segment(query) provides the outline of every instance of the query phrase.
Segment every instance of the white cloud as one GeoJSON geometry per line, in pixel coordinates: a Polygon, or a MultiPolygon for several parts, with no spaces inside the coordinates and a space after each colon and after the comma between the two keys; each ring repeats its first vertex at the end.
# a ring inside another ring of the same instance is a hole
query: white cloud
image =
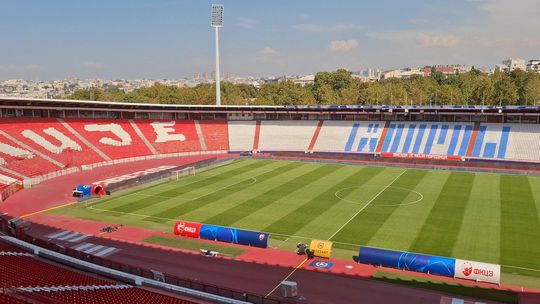
{"type": "Polygon", "coordinates": [[[368,36],[376,39],[389,41],[395,43],[410,45],[412,44],[417,47],[427,48],[432,47],[454,47],[458,45],[460,39],[454,34],[437,31],[411,30],[400,30],[396,31],[380,32],[368,33],[368,36]]]}
{"type": "Polygon", "coordinates": [[[262,49],[258,51],[258,54],[264,56],[271,56],[276,55],[279,53],[276,50],[268,46],[267,46],[262,49]]]}
{"type": "Polygon", "coordinates": [[[296,31],[307,32],[317,33],[330,32],[336,32],[357,31],[361,31],[366,29],[366,27],[362,25],[350,24],[339,24],[329,25],[307,24],[300,24],[292,26],[296,31]]]}
{"type": "Polygon", "coordinates": [[[258,21],[254,19],[245,17],[237,17],[236,20],[236,25],[240,27],[248,29],[252,29],[256,28],[258,21]]]}
{"type": "Polygon", "coordinates": [[[348,40],[337,40],[331,41],[327,49],[333,52],[348,52],[358,47],[358,43],[355,39],[352,39],[348,40]]]}
{"type": "Polygon", "coordinates": [[[458,38],[454,35],[450,34],[444,35],[431,35],[424,33],[420,33],[416,35],[416,40],[417,46],[422,47],[455,47],[458,43],[458,38]]]}
{"type": "Polygon", "coordinates": [[[91,61],[86,61],[82,63],[82,67],[88,70],[101,70],[105,68],[105,67],[103,64],[91,61]]]}

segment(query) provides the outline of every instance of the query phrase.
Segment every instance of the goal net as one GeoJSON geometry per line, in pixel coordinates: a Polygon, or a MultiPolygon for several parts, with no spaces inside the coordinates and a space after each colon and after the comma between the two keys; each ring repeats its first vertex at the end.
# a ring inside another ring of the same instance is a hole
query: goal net
{"type": "Polygon", "coordinates": [[[183,177],[188,176],[195,175],[196,171],[195,167],[188,167],[178,170],[171,171],[171,180],[178,180],[183,177]]]}

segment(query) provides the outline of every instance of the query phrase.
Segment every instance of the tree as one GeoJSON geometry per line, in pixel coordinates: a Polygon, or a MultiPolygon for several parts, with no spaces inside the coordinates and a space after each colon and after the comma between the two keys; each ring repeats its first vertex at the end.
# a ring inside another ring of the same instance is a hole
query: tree
{"type": "Polygon", "coordinates": [[[462,97],[461,92],[458,87],[451,85],[447,84],[439,87],[438,97],[438,101],[442,104],[453,105],[462,103],[463,98],[462,97]]]}
{"type": "Polygon", "coordinates": [[[530,103],[536,105],[540,102],[540,75],[538,76],[535,75],[535,77],[533,77],[525,84],[524,91],[525,99],[526,103],[530,103]]]}
{"type": "Polygon", "coordinates": [[[504,105],[508,105],[512,104],[516,102],[518,97],[518,91],[516,86],[510,77],[505,73],[496,71],[492,77],[492,81],[494,86],[493,99],[497,104],[504,105]]]}
{"type": "Polygon", "coordinates": [[[485,105],[490,99],[494,90],[494,87],[491,79],[485,76],[481,76],[476,79],[473,87],[472,100],[478,104],[485,105]]]}
{"type": "Polygon", "coordinates": [[[256,103],[259,104],[282,105],[294,105],[313,104],[315,101],[312,94],[305,88],[299,85],[294,84],[292,81],[283,81],[278,83],[271,83],[265,84],[260,88],[256,103]]]}

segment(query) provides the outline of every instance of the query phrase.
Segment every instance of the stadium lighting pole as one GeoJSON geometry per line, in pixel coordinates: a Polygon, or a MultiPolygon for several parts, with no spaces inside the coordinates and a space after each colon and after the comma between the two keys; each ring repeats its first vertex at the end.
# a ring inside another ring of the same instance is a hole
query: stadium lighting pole
{"type": "Polygon", "coordinates": [[[215,44],[216,66],[215,70],[216,92],[216,105],[220,106],[221,104],[220,79],[220,73],[219,50],[219,28],[223,26],[223,13],[224,9],[223,5],[217,4],[212,4],[211,11],[211,25],[215,30],[215,44]]]}

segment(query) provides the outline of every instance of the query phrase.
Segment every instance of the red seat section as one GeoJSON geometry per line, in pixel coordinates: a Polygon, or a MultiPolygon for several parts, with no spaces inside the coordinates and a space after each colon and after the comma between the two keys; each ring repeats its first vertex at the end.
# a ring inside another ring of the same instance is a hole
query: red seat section
{"type": "Polygon", "coordinates": [[[203,135],[207,150],[211,151],[222,150],[229,150],[228,127],[227,121],[215,121],[203,120],[199,122],[203,135]]]}
{"type": "MultiPolygon", "coordinates": [[[[62,168],[42,158],[34,153],[19,146],[3,135],[0,135],[0,165],[6,168],[17,172],[28,177],[44,174],[43,173],[61,170],[62,168]]],[[[2,174],[10,175],[3,170],[2,174]]]]}
{"type": "Polygon", "coordinates": [[[201,151],[201,146],[193,120],[178,120],[174,121],[168,120],[139,120],[135,122],[149,141],[156,149],[160,153],[164,154],[169,153],[186,152],[201,151]]]}
{"type": "Polygon", "coordinates": [[[17,298],[11,297],[8,295],[0,293],[0,303],[5,304],[25,304],[29,302],[22,300],[21,300],[17,298]]]}
{"type": "Polygon", "coordinates": [[[116,119],[112,120],[102,119],[65,119],[66,122],[93,145],[112,159],[119,159],[140,156],[152,155],[151,151],[145,144],[127,119],[116,119]]]}
{"type": "Polygon", "coordinates": [[[1,125],[0,129],[19,141],[37,151],[53,159],[61,164],[61,168],[65,168],[103,161],[104,159],[95,152],[90,149],[67,129],[56,119],[49,119],[36,118],[32,119],[4,119],[0,120],[1,125]]]}
{"type": "MultiPolygon", "coordinates": [[[[88,290],[66,291],[46,292],[42,291],[37,294],[47,298],[53,299],[62,303],[95,304],[95,303],[110,304],[124,304],[141,303],[164,304],[197,304],[191,301],[173,297],[153,292],[138,288],[123,288],[121,289],[104,289],[88,290]]],[[[25,293],[25,296],[31,297],[29,293],[25,293]]]]}
{"type": "Polygon", "coordinates": [[[68,270],[58,266],[40,261],[30,256],[20,256],[0,255],[0,264],[0,288],[35,287],[78,285],[115,285],[115,283],[76,272],[68,270]]]}

